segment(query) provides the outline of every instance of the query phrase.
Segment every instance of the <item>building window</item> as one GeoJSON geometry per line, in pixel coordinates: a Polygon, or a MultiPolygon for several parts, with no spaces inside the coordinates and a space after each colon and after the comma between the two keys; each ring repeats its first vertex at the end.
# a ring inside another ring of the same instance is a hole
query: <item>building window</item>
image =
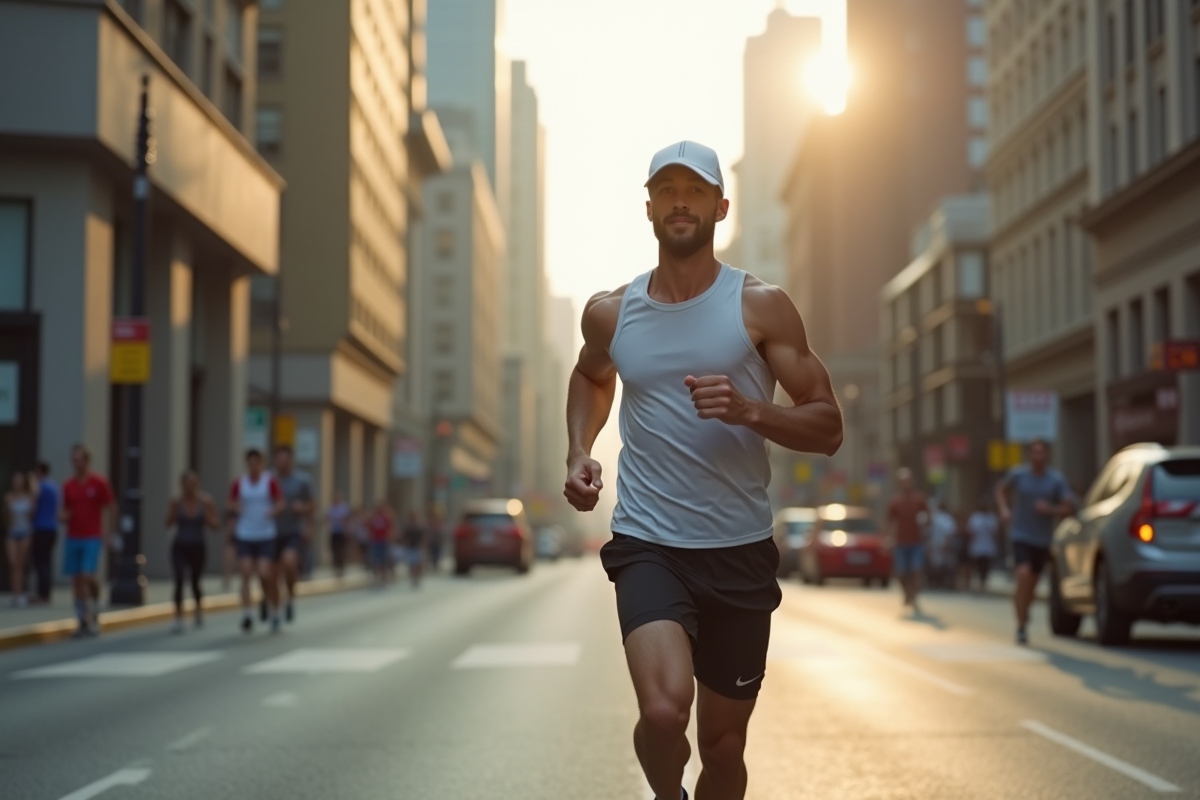
{"type": "Polygon", "coordinates": [[[1063,226],[1064,233],[1063,238],[1064,290],[1064,321],[1068,324],[1073,321],[1075,313],[1075,266],[1072,243],[1075,234],[1070,222],[1066,221],[1063,226]]]}
{"type": "Polygon", "coordinates": [[[454,376],[452,372],[448,371],[437,371],[434,376],[434,399],[435,403],[444,403],[448,402],[453,398],[454,388],[454,376]]]}
{"type": "Polygon", "coordinates": [[[438,230],[435,239],[437,257],[444,260],[452,258],[454,254],[454,239],[453,232],[448,230],[438,230]]]}
{"type": "Polygon", "coordinates": [[[1105,51],[1104,62],[1104,76],[1106,84],[1114,81],[1116,77],[1117,65],[1119,61],[1117,50],[1116,17],[1112,14],[1108,14],[1106,21],[1105,51]]]}
{"type": "Polygon", "coordinates": [[[1154,317],[1153,321],[1154,329],[1154,342],[1160,343],[1171,338],[1171,321],[1170,294],[1169,286],[1163,286],[1154,292],[1154,317]]]}
{"type": "Polygon", "coordinates": [[[277,156],[282,152],[283,114],[281,108],[270,106],[259,107],[256,116],[256,145],[259,152],[266,156],[277,156]]]}
{"type": "Polygon", "coordinates": [[[18,201],[0,201],[0,311],[23,311],[27,308],[30,264],[29,234],[30,230],[30,203],[18,201]]]}
{"type": "Polygon", "coordinates": [[[985,283],[985,266],[983,254],[975,251],[959,253],[957,259],[958,281],[958,295],[965,298],[977,298],[986,296],[985,283]]]}
{"type": "Polygon", "coordinates": [[[260,27],[258,31],[258,52],[257,56],[258,74],[259,79],[276,79],[282,76],[282,64],[283,30],[277,27],[260,27]]]}
{"type": "Polygon", "coordinates": [[[986,20],[982,15],[970,15],[966,21],[966,36],[967,42],[970,47],[982,49],[986,47],[988,36],[986,20]]]}
{"type": "Polygon", "coordinates": [[[1160,86],[1152,97],[1150,144],[1150,164],[1156,164],[1165,157],[1167,146],[1167,106],[1166,87],[1160,86]]]}
{"type": "Polygon", "coordinates": [[[244,42],[243,8],[238,0],[226,0],[225,8],[226,18],[225,22],[226,48],[231,59],[241,65],[243,58],[244,42]]]}
{"type": "Polygon", "coordinates": [[[453,304],[454,277],[446,275],[439,275],[434,277],[434,303],[437,308],[446,308],[453,304]]]}
{"type": "Polygon", "coordinates": [[[452,323],[442,322],[434,324],[433,337],[433,348],[434,352],[440,355],[448,355],[454,352],[454,327],[452,323]]]}
{"type": "Polygon", "coordinates": [[[199,77],[199,86],[201,90],[207,97],[212,98],[214,61],[214,43],[212,37],[206,34],[204,37],[202,46],[201,69],[199,77]]]}
{"type": "Polygon", "coordinates": [[[1131,110],[1128,115],[1127,148],[1127,180],[1132,182],[1138,174],[1139,168],[1138,149],[1137,145],[1138,141],[1137,131],[1138,121],[1138,117],[1137,112],[1131,110]]]}
{"type": "Polygon", "coordinates": [[[1161,40],[1164,32],[1164,9],[1163,0],[1146,0],[1146,39],[1148,43],[1153,44],[1161,40]]]}
{"type": "Polygon", "coordinates": [[[1120,149],[1119,132],[1118,127],[1114,124],[1110,124],[1108,134],[1108,143],[1107,174],[1105,183],[1109,192],[1114,191],[1118,183],[1119,169],[1119,155],[1120,149]]]}
{"type": "Polygon", "coordinates": [[[975,129],[986,129],[988,125],[988,104],[986,98],[979,96],[973,96],[968,99],[967,109],[968,111],[968,122],[970,126],[975,129]]]}
{"type": "Polygon", "coordinates": [[[969,166],[973,169],[982,169],[986,164],[989,153],[989,143],[987,137],[973,136],[968,143],[968,158],[969,166]]]}
{"type": "Polygon", "coordinates": [[[191,15],[179,0],[165,0],[163,11],[163,48],[169,58],[186,73],[190,72],[191,15]]]}
{"type": "Polygon", "coordinates": [[[1126,65],[1132,65],[1134,61],[1136,48],[1134,4],[1133,0],[1125,0],[1124,7],[1123,21],[1125,37],[1125,61],[1126,65]]]}
{"type": "Polygon", "coordinates": [[[986,58],[981,56],[971,56],[967,62],[967,69],[968,85],[975,87],[986,87],[988,76],[988,67],[986,58]]]}
{"type": "Polygon", "coordinates": [[[436,203],[436,207],[439,213],[448,214],[453,212],[455,206],[453,193],[448,191],[443,191],[438,194],[436,203]]]}
{"type": "Polygon", "coordinates": [[[224,74],[223,99],[222,106],[223,113],[236,128],[242,128],[242,80],[231,67],[226,67],[224,74]]]}
{"type": "Polygon", "coordinates": [[[1143,371],[1145,354],[1144,323],[1144,312],[1141,298],[1131,301],[1129,308],[1129,324],[1130,330],[1129,342],[1130,346],[1129,357],[1131,374],[1137,374],[1143,371]]]}
{"type": "Polygon", "coordinates": [[[1108,380],[1113,381],[1121,378],[1121,364],[1120,347],[1121,343],[1119,319],[1119,315],[1117,309],[1111,309],[1106,316],[1106,334],[1108,354],[1107,362],[1108,370],[1108,380]]]}

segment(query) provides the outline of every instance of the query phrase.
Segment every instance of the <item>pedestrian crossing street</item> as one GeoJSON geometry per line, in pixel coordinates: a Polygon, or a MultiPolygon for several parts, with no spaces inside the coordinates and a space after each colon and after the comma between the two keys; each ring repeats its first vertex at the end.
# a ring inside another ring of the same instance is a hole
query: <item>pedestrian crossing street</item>
{"type": "MultiPolygon", "coordinates": [[[[227,655],[218,649],[192,652],[136,652],[104,653],[9,673],[10,679],[101,678],[156,678],[219,661],[227,655]]],[[[409,648],[356,647],[352,648],[300,648],[242,667],[239,672],[248,675],[302,674],[307,675],[375,673],[394,666],[412,657],[415,653],[409,648]]],[[[449,663],[449,668],[455,670],[569,667],[577,665],[583,656],[583,646],[576,642],[543,642],[539,643],[483,643],[470,646],[449,663]]],[[[917,656],[929,660],[963,665],[995,663],[1042,663],[1046,655],[1025,648],[985,641],[972,641],[937,644],[914,644],[908,649],[917,656]]],[[[778,662],[818,662],[844,658],[852,653],[825,642],[805,642],[786,638],[772,644],[769,659],[778,662]]]]}

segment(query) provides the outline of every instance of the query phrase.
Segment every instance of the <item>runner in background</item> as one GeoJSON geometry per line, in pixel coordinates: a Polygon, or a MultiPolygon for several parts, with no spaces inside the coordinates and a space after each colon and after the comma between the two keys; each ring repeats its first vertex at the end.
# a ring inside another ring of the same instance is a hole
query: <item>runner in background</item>
{"type": "Polygon", "coordinates": [[[924,567],[924,548],[922,528],[932,517],[928,500],[924,494],[915,490],[912,473],[908,468],[902,468],[895,473],[900,492],[890,500],[887,512],[888,528],[887,540],[893,554],[894,571],[902,588],[904,605],[912,608],[914,614],[920,614],[918,599],[924,567]]]}
{"type": "Polygon", "coordinates": [[[335,490],[332,503],[326,512],[326,519],[329,527],[331,556],[336,577],[343,577],[347,558],[347,554],[353,521],[353,513],[351,508],[345,501],[343,493],[335,490]]]}
{"type": "Polygon", "coordinates": [[[235,480],[230,490],[229,509],[236,517],[235,529],[241,573],[242,631],[248,634],[253,629],[251,591],[251,583],[256,573],[262,583],[265,605],[271,617],[272,633],[280,630],[278,587],[274,567],[276,540],[275,518],[284,506],[283,495],[275,479],[263,471],[263,455],[258,449],[249,449],[246,455],[246,472],[235,480]]]}
{"type": "Polygon", "coordinates": [[[979,583],[977,593],[986,593],[988,580],[993,563],[1000,552],[998,542],[999,523],[995,515],[990,509],[986,498],[981,498],[976,510],[971,514],[967,522],[967,528],[969,540],[969,556],[974,574],[979,583]]]}
{"type": "Polygon", "coordinates": [[[410,512],[403,533],[402,540],[405,559],[411,584],[414,589],[420,588],[424,557],[424,548],[427,536],[427,532],[417,512],[410,512]]]}
{"type": "Polygon", "coordinates": [[[395,521],[393,513],[385,499],[380,499],[367,524],[370,540],[370,565],[375,578],[374,586],[381,588],[393,579],[394,571],[391,547],[395,537],[395,521]]]}
{"type": "Polygon", "coordinates": [[[6,547],[10,574],[11,606],[24,608],[28,603],[24,588],[24,582],[33,531],[33,519],[36,498],[31,488],[31,479],[29,474],[18,469],[12,476],[9,490],[5,497],[5,508],[7,527],[6,547]]]}
{"type": "Polygon", "coordinates": [[[110,545],[112,533],[117,529],[116,506],[110,485],[105,478],[90,469],[90,453],[84,445],[76,445],[71,452],[73,475],[63,484],[61,517],[67,528],[64,544],[63,573],[72,578],[76,615],[80,624],[73,635],[77,638],[98,634],[98,622],[96,612],[99,590],[96,574],[102,550],[110,545]],[[106,515],[108,519],[107,531],[103,520],[106,515]]]}
{"type": "Polygon", "coordinates": [[[36,505],[33,520],[32,561],[36,578],[36,591],[34,602],[38,604],[46,604],[50,602],[53,583],[53,552],[58,536],[58,513],[60,502],[60,488],[50,476],[50,465],[45,461],[38,461],[34,474],[36,505]]]}
{"type": "Polygon", "coordinates": [[[305,540],[312,540],[311,517],[315,507],[311,482],[307,476],[294,470],[292,447],[280,444],[274,451],[274,478],[282,493],[283,507],[275,519],[277,539],[275,556],[278,564],[277,577],[282,577],[286,591],[284,610],[286,622],[293,623],[295,615],[295,589],[299,576],[301,552],[305,540]]]}
{"type": "Polygon", "coordinates": [[[429,537],[429,560],[431,571],[436,572],[440,569],[445,537],[444,523],[438,513],[430,513],[428,531],[429,537]]]}

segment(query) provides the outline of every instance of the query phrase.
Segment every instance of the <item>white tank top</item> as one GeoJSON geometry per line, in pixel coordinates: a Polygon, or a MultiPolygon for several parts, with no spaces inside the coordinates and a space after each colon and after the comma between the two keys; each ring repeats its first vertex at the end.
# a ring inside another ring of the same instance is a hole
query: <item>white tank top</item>
{"type": "Polygon", "coordinates": [[[634,279],[624,295],[610,352],[623,386],[619,422],[623,447],[618,460],[617,503],[612,522],[612,531],[669,546],[695,549],[725,547],[758,541],[771,536],[773,520],[767,489],[770,481],[767,440],[747,427],[699,419],[684,381],[687,376],[727,375],[742,394],[753,400],[771,402],[776,379],[748,336],[742,317],[742,291],[746,273],[722,264],[716,281],[706,292],[681,304],[664,304],[648,297],[649,272],[634,279]]]}
{"type": "Polygon", "coordinates": [[[270,515],[271,508],[279,494],[278,486],[270,475],[263,472],[256,482],[251,481],[248,475],[241,476],[235,484],[236,495],[240,502],[240,511],[236,525],[236,538],[245,541],[266,541],[274,539],[276,535],[275,519],[270,515]]]}

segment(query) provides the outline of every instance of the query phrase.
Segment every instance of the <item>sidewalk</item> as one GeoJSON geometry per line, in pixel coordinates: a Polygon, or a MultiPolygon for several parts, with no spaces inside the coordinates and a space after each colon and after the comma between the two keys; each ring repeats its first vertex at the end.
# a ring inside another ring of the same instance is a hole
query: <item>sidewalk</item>
{"type": "MultiPolygon", "coordinates": [[[[0,650],[68,638],[77,625],[70,585],[55,585],[50,605],[16,608],[9,605],[7,594],[0,599],[0,650]]],[[[110,631],[133,626],[171,620],[174,615],[173,582],[164,580],[147,582],[146,603],[138,607],[109,607],[108,602],[109,585],[102,587],[99,618],[101,631],[110,631]]],[[[297,584],[298,596],[320,595],[362,587],[368,583],[368,575],[360,568],[351,565],[342,579],[335,578],[331,569],[315,569],[311,579],[297,584]]],[[[237,608],[240,604],[238,593],[240,578],[235,576],[228,589],[223,588],[220,576],[206,575],[202,581],[203,605],[206,611],[217,611],[237,608]]],[[[194,605],[190,585],[186,583],[184,609],[189,618],[194,605]]],[[[256,583],[253,595],[257,601],[260,591],[256,583]]]]}

